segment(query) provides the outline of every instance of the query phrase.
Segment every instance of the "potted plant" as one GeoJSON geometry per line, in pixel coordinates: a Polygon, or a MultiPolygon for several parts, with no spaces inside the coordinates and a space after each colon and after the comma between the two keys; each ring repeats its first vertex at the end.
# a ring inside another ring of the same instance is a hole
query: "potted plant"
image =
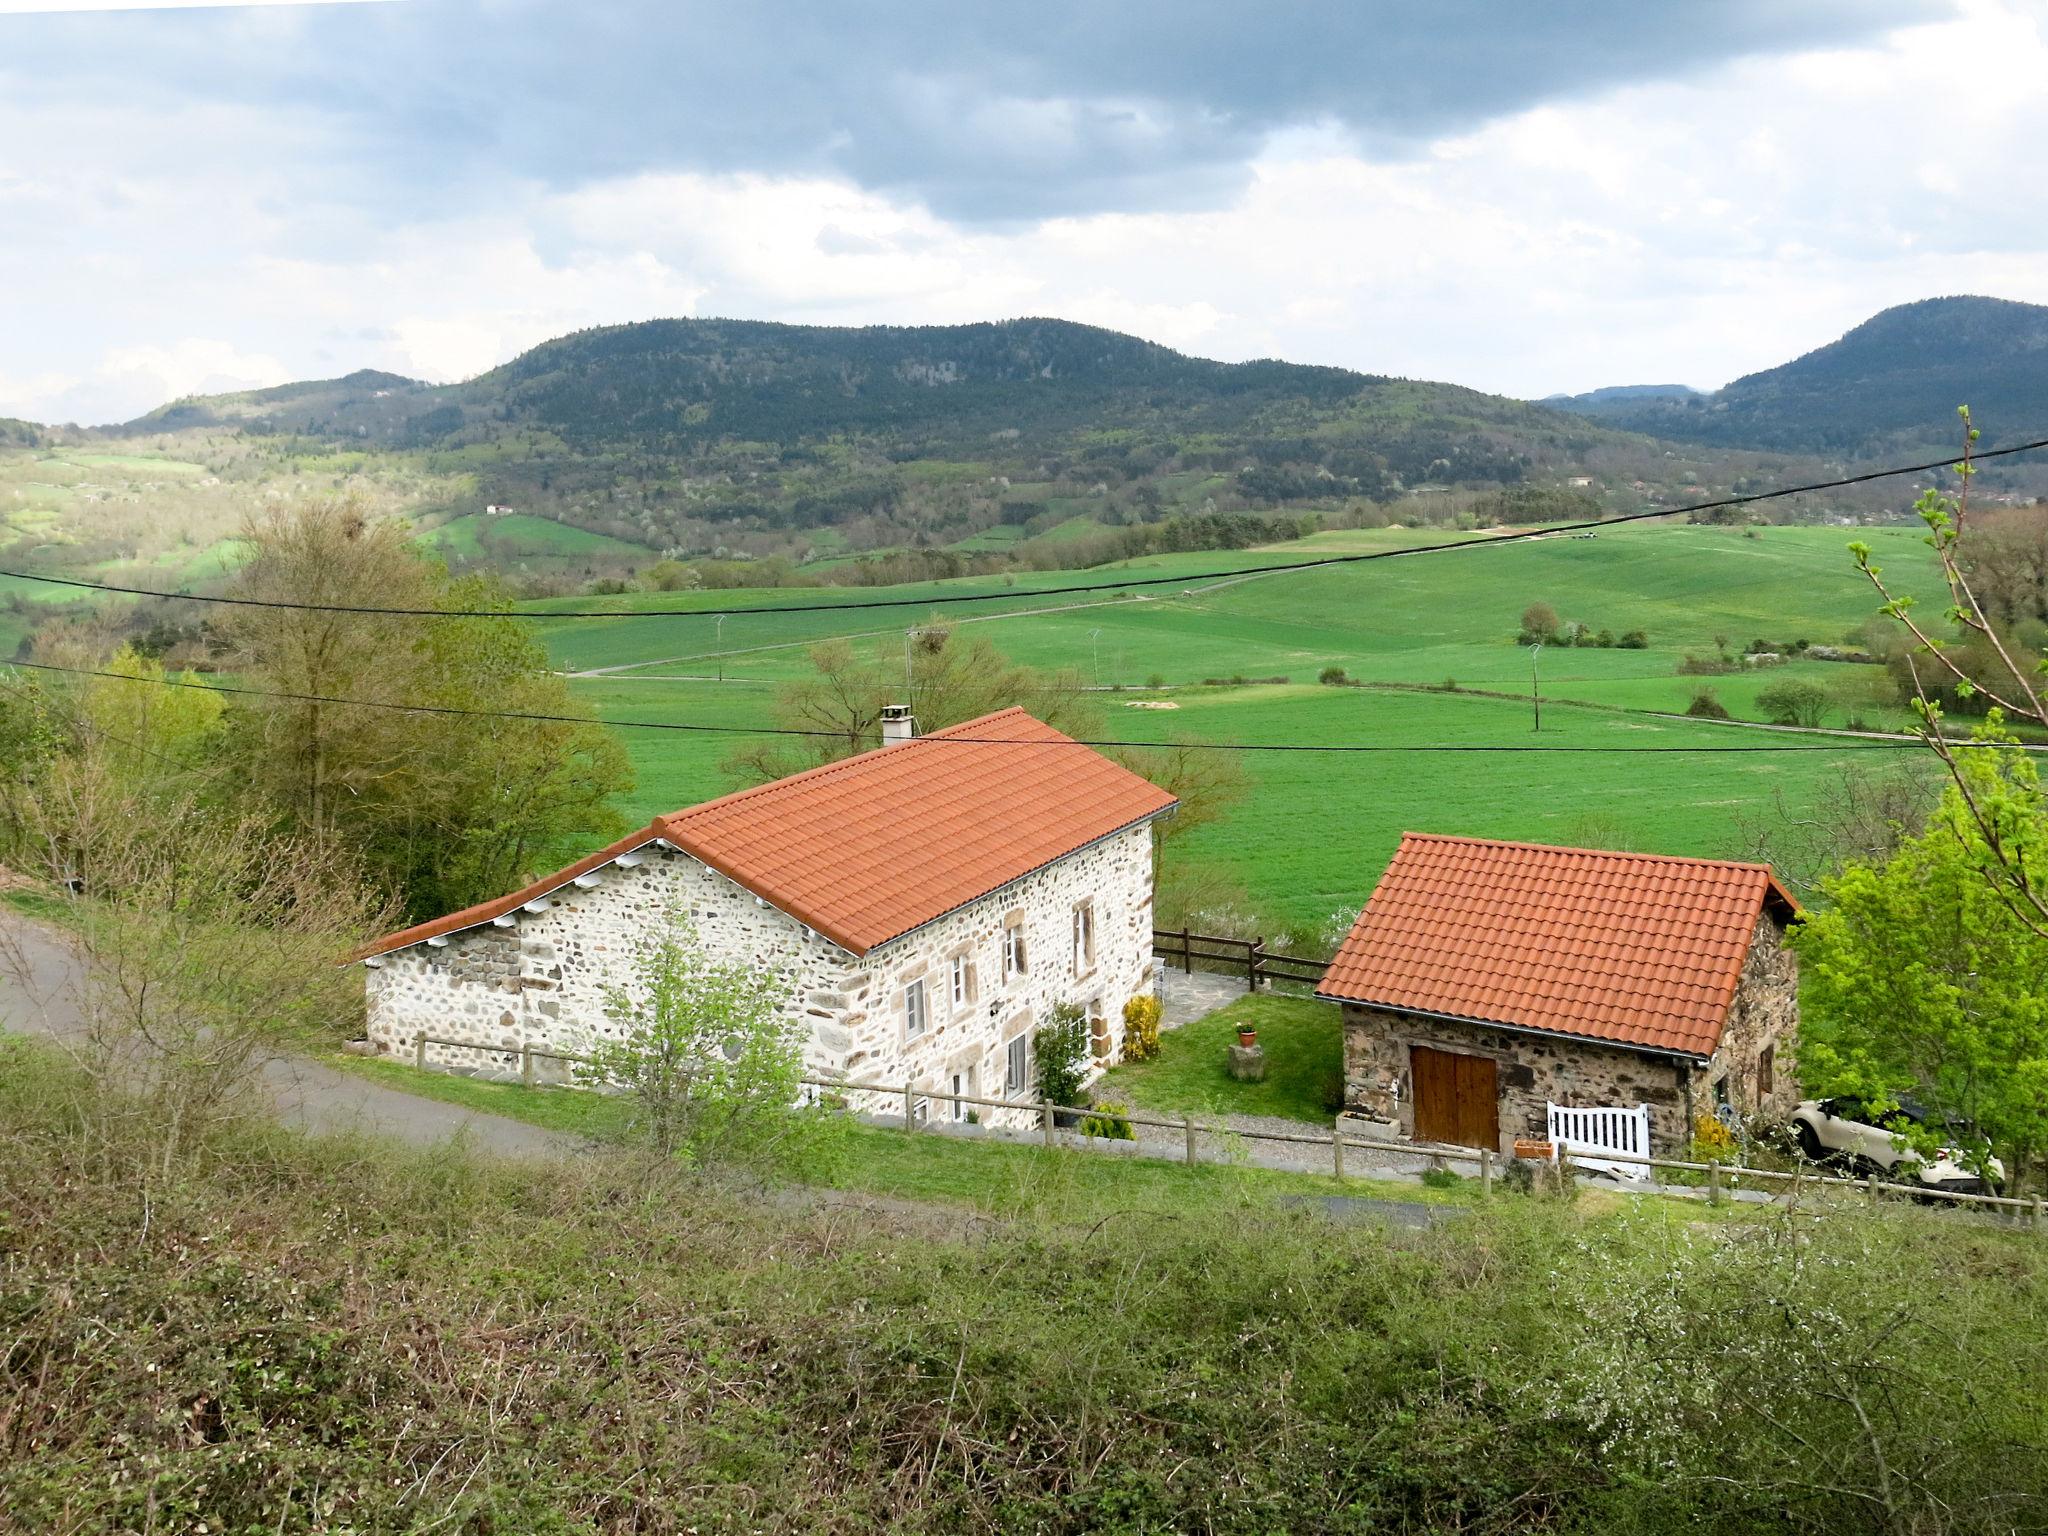
{"type": "Polygon", "coordinates": [[[1257,1045],[1257,1027],[1241,1023],[1237,1028],[1238,1042],[1241,1048],[1251,1049],[1257,1045]]]}

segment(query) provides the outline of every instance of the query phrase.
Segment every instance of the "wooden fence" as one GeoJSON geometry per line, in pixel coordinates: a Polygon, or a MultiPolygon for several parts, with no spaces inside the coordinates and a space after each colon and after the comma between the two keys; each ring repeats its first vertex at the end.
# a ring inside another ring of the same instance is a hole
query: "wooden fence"
{"type": "MultiPolygon", "coordinates": [[[[1363,1137],[1338,1126],[1326,1132],[1284,1132],[1200,1122],[1187,1114],[1169,1117],[1058,1106],[1044,1101],[992,1098],[903,1085],[804,1077],[801,1084],[840,1099],[857,1092],[900,1104],[903,1129],[914,1134],[928,1129],[938,1108],[985,1108],[1025,1115],[1048,1147],[1059,1145],[1059,1132],[1088,1119],[1180,1133],[1184,1163],[1199,1162],[1198,1137],[1205,1135],[1328,1149],[1330,1173],[1340,1181],[1347,1176],[1347,1151],[1397,1155],[1433,1164],[1461,1163],[1473,1166],[1483,1195],[1490,1195],[1502,1164],[1514,1161],[1488,1149],[1363,1137]]],[[[1807,1189],[1860,1193],[1873,1207],[1885,1196],[1926,1199],[1980,1210],[2008,1221],[2024,1221],[2037,1233],[2048,1230],[2048,1203],[2042,1199],[1968,1194],[1885,1183],[1874,1173],[1862,1180],[1802,1171],[1791,1172],[1634,1155],[1603,1147],[1596,1162],[1627,1177],[1626,1167],[1669,1170],[1705,1176],[1708,1203],[1720,1205],[1730,1185],[1752,1182],[1785,1187],[1794,1198],[1807,1189]]],[[[414,1063],[425,1069],[428,1045],[470,1050],[486,1056],[520,1060],[521,1081],[533,1086],[538,1059],[590,1064],[592,1058],[522,1046],[493,1047],[429,1036],[422,1030],[413,1036],[414,1063]]],[[[1077,1144],[1092,1150],[1103,1150],[1109,1139],[1083,1133],[1077,1144]]],[[[1568,1171],[1575,1163],[1572,1152],[1560,1146],[1556,1161],[1568,1171]]]]}
{"type": "Polygon", "coordinates": [[[1244,974],[1250,989],[1277,980],[1319,985],[1329,962],[1275,953],[1267,949],[1263,937],[1244,939],[1193,933],[1184,928],[1180,930],[1153,930],[1154,956],[1180,964],[1190,975],[1198,964],[1204,968],[1244,974]]]}

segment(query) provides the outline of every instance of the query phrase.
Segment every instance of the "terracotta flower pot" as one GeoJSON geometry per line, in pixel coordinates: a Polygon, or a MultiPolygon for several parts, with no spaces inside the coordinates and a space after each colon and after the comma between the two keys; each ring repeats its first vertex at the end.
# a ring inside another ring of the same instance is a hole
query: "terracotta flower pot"
{"type": "Polygon", "coordinates": [[[1257,1044],[1257,1032],[1255,1028],[1241,1027],[1237,1030],[1238,1042],[1241,1047],[1250,1048],[1257,1044]]]}

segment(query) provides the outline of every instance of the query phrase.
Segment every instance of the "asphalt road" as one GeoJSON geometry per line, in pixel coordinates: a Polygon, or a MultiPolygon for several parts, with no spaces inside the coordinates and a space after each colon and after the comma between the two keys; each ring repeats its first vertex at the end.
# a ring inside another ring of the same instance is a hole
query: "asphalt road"
{"type": "MultiPolygon", "coordinates": [[[[458,1139],[500,1154],[524,1156],[551,1155],[573,1148],[574,1140],[520,1122],[402,1093],[303,1057],[276,1057],[264,1064],[260,1081],[284,1124],[321,1133],[360,1131],[419,1145],[439,1145],[458,1139]]],[[[59,939],[47,930],[12,914],[0,914],[0,1029],[63,1040],[77,1037],[83,1026],[70,992],[75,963],[59,939]]]]}

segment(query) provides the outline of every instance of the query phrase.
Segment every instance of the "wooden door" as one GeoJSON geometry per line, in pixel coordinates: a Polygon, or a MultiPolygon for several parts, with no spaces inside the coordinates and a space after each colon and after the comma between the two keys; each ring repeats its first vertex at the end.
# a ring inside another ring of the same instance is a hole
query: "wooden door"
{"type": "Polygon", "coordinates": [[[1492,1059],[1416,1046],[1410,1048],[1415,1140],[1499,1149],[1496,1064],[1492,1059]]]}

